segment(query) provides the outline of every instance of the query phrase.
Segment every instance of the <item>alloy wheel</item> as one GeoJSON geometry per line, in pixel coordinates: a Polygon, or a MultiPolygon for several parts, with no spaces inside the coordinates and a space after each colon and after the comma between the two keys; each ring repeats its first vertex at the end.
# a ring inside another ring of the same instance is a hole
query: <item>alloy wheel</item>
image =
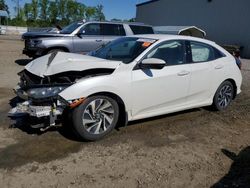
{"type": "Polygon", "coordinates": [[[115,113],[113,105],[106,99],[95,99],[88,104],[83,113],[83,115],[82,119],[83,125],[86,131],[92,134],[101,134],[105,132],[110,128],[112,123],[114,119],[114,113],[115,113]]]}
{"type": "Polygon", "coordinates": [[[225,85],[220,89],[217,101],[218,101],[218,105],[223,109],[227,107],[231,102],[233,97],[233,88],[231,87],[232,86],[227,84],[225,85]]]}

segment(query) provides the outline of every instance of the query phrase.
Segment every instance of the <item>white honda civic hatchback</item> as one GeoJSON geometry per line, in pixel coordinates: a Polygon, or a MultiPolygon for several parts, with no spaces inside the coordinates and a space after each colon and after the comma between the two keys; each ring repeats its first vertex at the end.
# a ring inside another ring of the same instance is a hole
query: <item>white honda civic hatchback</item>
{"type": "Polygon", "coordinates": [[[128,37],[122,37],[107,44],[101,48],[87,55],[58,52],[41,57],[28,64],[20,74],[20,82],[15,90],[18,96],[26,100],[22,103],[17,105],[10,113],[25,113],[45,120],[43,131],[55,124],[56,120],[68,113],[72,113],[72,126],[81,138],[88,140],[97,140],[108,134],[117,126],[124,125],[129,121],[152,117],[198,107],[211,106],[218,110],[224,110],[241,91],[242,76],[234,57],[225,50],[213,42],[206,40],[186,36],[164,35],[140,35],[128,37]]]}

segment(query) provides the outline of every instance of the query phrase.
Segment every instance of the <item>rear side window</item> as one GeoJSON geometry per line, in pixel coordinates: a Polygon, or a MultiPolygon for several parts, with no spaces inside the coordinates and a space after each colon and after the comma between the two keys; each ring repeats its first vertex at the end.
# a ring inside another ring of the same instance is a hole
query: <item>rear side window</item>
{"type": "Polygon", "coordinates": [[[192,61],[193,62],[205,62],[209,61],[214,60],[214,55],[213,48],[212,48],[209,46],[205,44],[197,42],[190,42],[191,47],[192,61]]]}
{"type": "Polygon", "coordinates": [[[133,25],[129,25],[131,29],[135,35],[138,34],[154,34],[153,28],[148,26],[141,26],[133,25]]]}
{"type": "Polygon", "coordinates": [[[124,28],[122,24],[101,24],[101,33],[102,35],[117,36],[124,36],[126,35],[125,32],[124,28]]]}
{"type": "Polygon", "coordinates": [[[219,49],[213,48],[214,54],[214,58],[217,59],[224,57],[225,57],[225,54],[218,50],[219,49]]]}

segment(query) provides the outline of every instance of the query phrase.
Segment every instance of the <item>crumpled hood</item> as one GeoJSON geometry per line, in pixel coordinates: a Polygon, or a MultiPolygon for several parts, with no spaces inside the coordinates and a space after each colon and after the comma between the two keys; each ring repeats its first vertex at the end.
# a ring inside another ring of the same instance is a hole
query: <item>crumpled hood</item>
{"type": "Polygon", "coordinates": [[[54,53],[43,56],[34,60],[27,65],[26,64],[25,69],[33,74],[41,77],[54,75],[57,74],[70,71],[81,71],[95,69],[115,69],[119,66],[121,62],[119,61],[112,61],[98,58],[90,56],[78,54],[69,53],[61,52],[57,52],[59,53],[54,53]]]}

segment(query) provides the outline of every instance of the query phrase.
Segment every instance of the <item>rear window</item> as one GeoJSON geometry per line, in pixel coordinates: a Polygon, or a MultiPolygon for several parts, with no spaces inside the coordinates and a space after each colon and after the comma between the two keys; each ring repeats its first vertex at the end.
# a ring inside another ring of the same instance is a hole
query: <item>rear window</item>
{"type": "Polygon", "coordinates": [[[102,35],[118,36],[123,36],[127,35],[125,33],[125,31],[122,24],[101,24],[102,30],[102,35]]]}
{"type": "Polygon", "coordinates": [[[153,28],[148,26],[141,26],[133,25],[129,25],[131,29],[135,35],[138,34],[154,34],[153,28]]]}
{"type": "Polygon", "coordinates": [[[202,43],[196,42],[192,42],[190,43],[191,47],[192,57],[192,62],[205,62],[210,61],[214,59],[213,57],[213,53],[212,49],[208,46],[202,43]]]}
{"type": "Polygon", "coordinates": [[[218,59],[222,57],[225,57],[225,54],[224,54],[220,51],[214,47],[210,46],[210,45],[199,42],[197,42],[191,41],[190,43],[192,59],[192,62],[205,62],[212,61],[218,59]]]}

